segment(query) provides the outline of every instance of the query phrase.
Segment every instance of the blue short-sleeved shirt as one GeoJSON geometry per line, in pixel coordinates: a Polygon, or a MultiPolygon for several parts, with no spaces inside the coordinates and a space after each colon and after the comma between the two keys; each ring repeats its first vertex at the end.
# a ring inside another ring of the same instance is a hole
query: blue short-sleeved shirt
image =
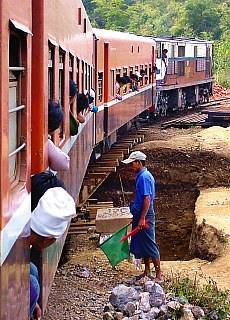
{"type": "Polygon", "coordinates": [[[154,178],[151,173],[146,169],[148,168],[144,168],[137,174],[136,181],[136,194],[135,203],[138,205],[143,206],[144,197],[148,195],[150,195],[150,203],[152,203],[154,199],[155,195],[155,182],[154,178]]]}

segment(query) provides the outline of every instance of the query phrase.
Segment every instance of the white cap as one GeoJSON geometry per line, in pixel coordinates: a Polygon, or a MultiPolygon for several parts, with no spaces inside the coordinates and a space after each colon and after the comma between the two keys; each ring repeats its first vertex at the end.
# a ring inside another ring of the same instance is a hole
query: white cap
{"type": "Polygon", "coordinates": [[[31,215],[31,229],[36,233],[44,237],[53,236],[56,238],[60,238],[64,233],[72,216],[76,213],[75,203],[73,199],[67,192],[67,191],[60,187],[56,187],[48,189],[40,199],[37,206],[34,210],[31,215]]]}
{"type": "Polygon", "coordinates": [[[140,151],[135,151],[131,153],[129,157],[129,158],[120,162],[127,164],[132,162],[136,160],[146,160],[146,155],[140,151]]]}
{"type": "Polygon", "coordinates": [[[135,75],[138,75],[136,76],[141,77],[141,74],[137,71],[136,70],[135,75]]]}

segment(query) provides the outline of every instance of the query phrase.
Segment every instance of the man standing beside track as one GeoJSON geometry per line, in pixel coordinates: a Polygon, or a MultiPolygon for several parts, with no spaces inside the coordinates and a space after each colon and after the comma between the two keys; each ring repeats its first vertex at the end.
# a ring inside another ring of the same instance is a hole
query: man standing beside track
{"type": "Polygon", "coordinates": [[[155,179],[145,166],[146,155],[140,151],[136,151],[131,153],[128,159],[122,161],[123,163],[131,165],[131,169],[136,173],[136,191],[135,200],[130,203],[130,211],[133,216],[132,229],[138,227],[139,231],[131,238],[130,252],[133,253],[136,259],[144,258],[145,269],[144,273],[134,277],[134,280],[139,280],[143,277],[146,276],[158,282],[163,282],[160,266],[160,255],[158,247],[155,241],[155,219],[154,215],[153,202],[155,195],[155,179]],[[151,275],[150,269],[150,259],[153,263],[155,268],[156,276],[155,280],[151,275]],[[147,219],[149,223],[145,223],[147,219]],[[145,228],[147,224],[149,228],[145,228]]]}

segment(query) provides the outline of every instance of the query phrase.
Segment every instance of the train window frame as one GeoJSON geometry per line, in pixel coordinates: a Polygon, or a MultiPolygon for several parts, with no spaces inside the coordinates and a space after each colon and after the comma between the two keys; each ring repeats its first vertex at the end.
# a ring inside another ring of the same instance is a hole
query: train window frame
{"type": "Polygon", "coordinates": [[[84,86],[84,90],[88,91],[89,90],[88,85],[88,65],[86,61],[85,66],[85,70],[84,79],[85,83],[84,86]]]}
{"type": "Polygon", "coordinates": [[[87,21],[85,17],[84,20],[84,27],[83,32],[86,33],[87,31],[87,21]]]}
{"type": "Polygon", "coordinates": [[[55,46],[49,43],[48,46],[48,99],[53,99],[54,95],[54,75],[55,57],[55,46]]]}
{"type": "Polygon", "coordinates": [[[103,73],[104,72],[100,71],[98,73],[98,102],[103,102],[103,73]]]}
{"type": "Polygon", "coordinates": [[[80,75],[80,60],[77,56],[76,59],[76,82],[79,89],[80,75]]]}
{"type": "Polygon", "coordinates": [[[81,83],[82,87],[81,92],[84,92],[85,88],[84,89],[85,83],[85,79],[84,81],[85,77],[84,79],[85,75],[85,63],[82,59],[81,64],[81,83]]]}
{"type": "Polygon", "coordinates": [[[78,8],[78,25],[81,25],[82,21],[82,13],[81,8],[78,8]]]}
{"type": "Polygon", "coordinates": [[[175,44],[172,44],[171,47],[171,58],[174,58],[175,56],[175,44]]]}
{"type": "Polygon", "coordinates": [[[129,75],[130,77],[133,73],[134,68],[135,67],[131,66],[129,68],[129,75]]]}
{"type": "MultiPolygon", "coordinates": [[[[58,100],[60,104],[63,108],[64,110],[64,104],[65,86],[65,64],[67,56],[66,51],[64,51],[60,46],[59,48],[59,58],[58,76],[59,74],[58,81],[58,95],[59,99],[58,100]],[[60,58],[64,57],[63,58],[63,59],[60,58]]],[[[60,131],[59,136],[59,146],[61,146],[65,140],[65,121],[63,121],[59,128],[60,131]]]]}
{"type": "Polygon", "coordinates": [[[110,69],[110,99],[113,99],[115,95],[115,84],[114,86],[115,82],[115,69],[110,69]]]}
{"type": "Polygon", "coordinates": [[[156,58],[159,59],[161,58],[161,45],[162,44],[158,43],[156,45],[156,58]]]}
{"type": "Polygon", "coordinates": [[[8,175],[11,192],[18,186],[20,182],[25,181],[26,177],[26,170],[21,169],[23,164],[24,169],[28,162],[25,153],[23,153],[26,149],[27,142],[26,138],[27,118],[25,114],[26,105],[22,102],[26,100],[26,86],[27,82],[26,69],[24,66],[27,65],[27,33],[21,32],[20,30],[17,32],[10,30],[9,41],[9,76],[8,81],[9,93],[9,102],[8,106],[9,110],[8,123],[9,127],[8,130],[9,162],[8,175]],[[13,133],[14,137],[11,137],[13,133]],[[13,148],[12,145],[12,140],[13,142],[13,148]]]}
{"type": "Polygon", "coordinates": [[[149,84],[153,83],[152,82],[152,64],[150,63],[148,67],[148,72],[149,80],[149,84]]]}

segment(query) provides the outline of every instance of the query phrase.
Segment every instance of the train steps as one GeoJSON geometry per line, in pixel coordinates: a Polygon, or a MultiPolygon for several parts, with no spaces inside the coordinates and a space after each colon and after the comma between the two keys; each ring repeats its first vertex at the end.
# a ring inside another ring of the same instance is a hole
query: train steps
{"type": "Polygon", "coordinates": [[[130,152],[133,147],[134,146],[144,141],[144,135],[140,133],[141,134],[130,134],[114,143],[111,148],[108,152],[103,154],[93,163],[88,166],[82,185],[79,197],[77,203],[78,207],[82,207],[98,188],[112,172],[116,172],[116,167],[119,166],[119,162],[129,155],[130,152]]]}

